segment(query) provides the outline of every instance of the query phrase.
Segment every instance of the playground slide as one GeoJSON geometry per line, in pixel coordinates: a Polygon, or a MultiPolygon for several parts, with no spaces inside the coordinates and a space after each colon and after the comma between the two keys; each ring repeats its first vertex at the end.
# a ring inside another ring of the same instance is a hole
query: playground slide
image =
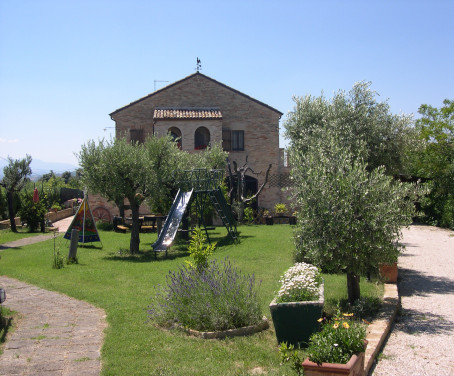
{"type": "Polygon", "coordinates": [[[182,192],[180,189],[177,194],[173,203],[161,232],[160,233],[156,242],[152,245],[154,252],[161,251],[166,251],[173,241],[184,213],[192,195],[193,190],[186,192],[182,192]]]}

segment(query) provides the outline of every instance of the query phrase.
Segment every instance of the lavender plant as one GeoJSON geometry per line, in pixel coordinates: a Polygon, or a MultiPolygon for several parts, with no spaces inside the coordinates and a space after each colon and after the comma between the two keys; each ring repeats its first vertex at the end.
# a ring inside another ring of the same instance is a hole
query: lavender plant
{"type": "Polygon", "coordinates": [[[184,327],[202,331],[214,331],[231,329],[256,324],[261,320],[261,311],[257,288],[254,275],[244,275],[226,259],[220,262],[216,260],[209,262],[206,268],[198,269],[182,266],[175,272],[168,272],[165,285],[158,285],[156,294],[153,298],[148,312],[151,319],[161,326],[167,326],[174,323],[178,323],[184,327]]]}

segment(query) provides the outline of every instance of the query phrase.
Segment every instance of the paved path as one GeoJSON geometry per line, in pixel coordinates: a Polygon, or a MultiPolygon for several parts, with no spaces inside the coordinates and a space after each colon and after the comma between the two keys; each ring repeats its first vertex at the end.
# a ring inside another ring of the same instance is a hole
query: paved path
{"type": "Polygon", "coordinates": [[[402,304],[402,316],[398,317],[373,373],[372,376],[395,376],[430,375],[445,376],[454,375],[454,231],[445,230],[427,226],[411,226],[410,230],[404,230],[404,236],[403,241],[406,245],[407,249],[399,259],[399,269],[400,279],[399,288],[402,304]]]}
{"type": "Polygon", "coordinates": [[[47,291],[11,278],[0,276],[0,286],[5,288],[7,295],[7,301],[3,304],[13,310],[20,312],[21,316],[18,327],[11,335],[5,345],[4,352],[0,357],[0,375],[70,376],[83,376],[99,375],[101,368],[100,351],[103,341],[103,331],[106,326],[104,311],[89,304],[55,292],[47,291]]]}
{"type": "MultiPolygon", "coordinates": [[[[45,234],[20,239],[8,243],[0,244],[0,251],[5,249],[12,248],[16,248],[36,243],[50,239],[55,235],[52,234],[45,234]]],[[[65,233],[73,220],[73,216],[66,218],[61,220],[54,223],[53,226],[59,230],[56,230],[60,233],[65,233]]]]}

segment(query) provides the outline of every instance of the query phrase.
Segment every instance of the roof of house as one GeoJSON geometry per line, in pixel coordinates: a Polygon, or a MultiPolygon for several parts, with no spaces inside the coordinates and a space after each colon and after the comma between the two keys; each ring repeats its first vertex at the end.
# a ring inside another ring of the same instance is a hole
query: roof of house
{"type": "Polygon", "coordinates": [[[159,107],[154,110],[153,118],[162,120],[167,119],[208,119],[222,119],[222,114],[219,108],[167,108],[159,107]]]}
{"type": "Polygon", "coordinates": [[[164,87],[135,101],[132,102],[127,105],[120,108],[110,113],[110,117],[111,116],[133,105],[149,98],[159,93],[179,84],[196,76],[200,76],[205,78],[229,90],[263,106],[277,113],[282,117],[283,113],[274,108],[247,95],[220,82],[213,79],[199,72],[195,73],[190,75],[182,79],[164,87]]]}

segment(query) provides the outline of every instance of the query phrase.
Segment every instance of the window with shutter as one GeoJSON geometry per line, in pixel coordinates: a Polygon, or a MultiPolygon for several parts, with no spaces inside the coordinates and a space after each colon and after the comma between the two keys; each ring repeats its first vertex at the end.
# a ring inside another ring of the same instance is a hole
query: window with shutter
{"type": "Polygon", "coordinates": [[[243,151],[244,149],[244,131],[240,130],[238,131],[232,131],[232,150],[237,151],[243,151]]]}
{"type": "Polygon", "coordinates": [[[141,129],[130,129],[130,142],[138,143],[142,143],[144,142],[143,135],[143,130],[141,129]]]}
{"type": "Polygon", "coordinates": [[[230,151],[231,149],[231,131],[229,130],[223,129],[222,132],[222,142],[223,150],[226,151],[230,151]]]}

